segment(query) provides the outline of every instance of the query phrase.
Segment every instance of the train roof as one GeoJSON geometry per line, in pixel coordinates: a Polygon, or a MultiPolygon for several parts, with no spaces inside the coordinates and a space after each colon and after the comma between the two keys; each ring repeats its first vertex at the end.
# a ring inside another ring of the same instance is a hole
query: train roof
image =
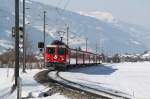
{"type": "Polygon", "coordinates": [[[62,45],[48,45],[45,47],[58,47],[58,46],[62,48],[66,48],[66,46],[62,45]]]}
{"type": "Polygon", "coordinates": [[[70,48],[63,42],[58,40],[54,40],[50,45],[47,45],[47,47],[54,47],[58,46],[70,48]]]}
{"type": "Polygon", "coordinates": [[[52,45],[67,45],[63,42],[58,40],[54,40],[51,44],[52,45]]]}
{"type": "Polygon", "coordinates": [[[55,40],[50,44],[53,45],[66,45],[64,46],[68,47],[65,43],[59,40],[55,40]]]}

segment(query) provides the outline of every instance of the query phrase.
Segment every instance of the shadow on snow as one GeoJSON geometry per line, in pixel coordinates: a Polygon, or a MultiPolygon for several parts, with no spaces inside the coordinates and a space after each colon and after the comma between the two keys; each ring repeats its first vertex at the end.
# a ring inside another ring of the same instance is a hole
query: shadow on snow
{"type": "Polygon", "coordinates": [[[117,70],[119,69],[114,68],[111,66],[106,66],[102,64],[101,65],[86,67],[80,68],[72,70],[70,70],[70,72],[77,73],[82,73],[92,75],[110,75],[116,71],[117,70]]]}

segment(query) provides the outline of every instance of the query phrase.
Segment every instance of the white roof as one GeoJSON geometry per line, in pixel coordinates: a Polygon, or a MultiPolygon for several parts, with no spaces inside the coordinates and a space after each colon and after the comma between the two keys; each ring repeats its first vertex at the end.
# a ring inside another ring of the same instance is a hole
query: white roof
{"type": "Polygon", "coordinates": [[[48,45],[45,47],[57,47],[66,48],[66,46],[64,45],[48,45]]]}

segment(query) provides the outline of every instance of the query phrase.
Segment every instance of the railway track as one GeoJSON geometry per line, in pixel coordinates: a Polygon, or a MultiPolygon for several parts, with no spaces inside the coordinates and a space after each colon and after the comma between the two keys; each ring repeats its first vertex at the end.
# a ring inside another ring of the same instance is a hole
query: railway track
{"type": "Polygon", "coordinates": [[[84,85],[71,81],[66,79],[61,76],[59,71],[50,71],[48,74],[49,79],[50,79],[54,82],[63,86],[71,89],[76,90],[83,92],[88,93],[95,96],[99,97],[103,99],[130,99],[134,98],[132,96],[122,92],[110,89],[103,88],[99,89],[97,89],[84,85]]]}

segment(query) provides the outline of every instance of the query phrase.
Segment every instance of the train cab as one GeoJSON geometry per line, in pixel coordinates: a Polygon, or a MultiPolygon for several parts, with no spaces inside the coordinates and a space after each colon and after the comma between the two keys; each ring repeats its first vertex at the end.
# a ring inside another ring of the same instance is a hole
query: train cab
{"type": "Polygon", "coordinates": [[[47,67],[56,67],[56,65],[59,66],[59,65],[63,66],[67,63],[68,51],[67,47],[63,44],[50,44],[52,45],[48,45],[46,48],[46,51],[45,56],[47,67]]]}

